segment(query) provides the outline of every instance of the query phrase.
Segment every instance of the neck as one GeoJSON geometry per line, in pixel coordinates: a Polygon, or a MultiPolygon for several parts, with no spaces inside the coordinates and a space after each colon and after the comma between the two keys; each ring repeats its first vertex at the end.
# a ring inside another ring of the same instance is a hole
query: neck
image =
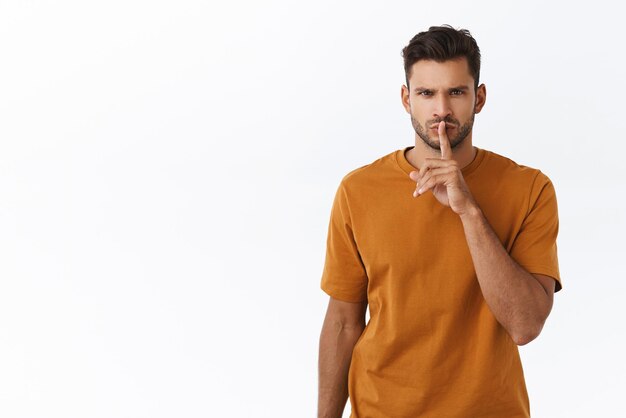
{"type": "MultiPolygon", "coordinates": [[[[417,169],[421,167],[426,158],[441,158],[441,153],[439,150],[433,149],[424,143],[416,133],[415,146],[404,154],[410,164],[417,169]]],[[[467,166],[474,160],[477,151],[472,144],[471,132],[463,141],[460,145],[452,149],[452,159],[456,161],[461,169],[467,166]]]]}

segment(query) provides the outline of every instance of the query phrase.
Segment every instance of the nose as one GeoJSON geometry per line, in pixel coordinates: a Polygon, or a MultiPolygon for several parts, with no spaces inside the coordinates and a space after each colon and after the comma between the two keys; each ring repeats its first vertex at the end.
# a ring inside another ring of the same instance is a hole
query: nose
{"type": "Polygon", "coordinates": [[[434,102],[435,107],[433,109],[433,119],[442,120],[447,120],[446,118],[452,115],[452,113],[450,104],[449,99],[446,95],[439,95],[434,102]]]}

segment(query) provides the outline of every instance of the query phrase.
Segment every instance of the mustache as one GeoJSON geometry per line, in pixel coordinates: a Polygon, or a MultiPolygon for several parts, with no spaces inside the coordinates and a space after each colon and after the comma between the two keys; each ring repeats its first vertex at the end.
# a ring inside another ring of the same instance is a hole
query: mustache
{"type": "Polygon", "coordinates": [[[445,119],[439,119],[441,120],[437,120],[431,121],[429,126],[432,127],[436,127],[442,121],[443,121],[448,125],[459,126],[458,121],[449,120],[445,119]]]}

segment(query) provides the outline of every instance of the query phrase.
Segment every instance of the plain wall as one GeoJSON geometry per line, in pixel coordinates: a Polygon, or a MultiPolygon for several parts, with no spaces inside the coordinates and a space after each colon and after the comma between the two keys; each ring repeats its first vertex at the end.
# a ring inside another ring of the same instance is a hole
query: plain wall
{"type": "Polygon", "coordinates": [[[626,200],[624,196],[624,14],[616,2],[437,2],[139,1],[1,1],[0,12],[0,415],[7,417],[316,417],[318,341],[328,297],[319,287],[332,199],[341,178],[349,171],[414,142],[414,132],[399,99],[404,78],[401,50],[416,33],[444,23],[471,30],[483,53],[481,80],[487,87],[487,103],[475,121],[474,144],[545,172],[555,184],[560,215],[559,256],[563,284],[541,336],[520,349],[534,418],[626,416],[623,395],[626,390],[622,317],[626,317],[624,250],[626,200]]]}

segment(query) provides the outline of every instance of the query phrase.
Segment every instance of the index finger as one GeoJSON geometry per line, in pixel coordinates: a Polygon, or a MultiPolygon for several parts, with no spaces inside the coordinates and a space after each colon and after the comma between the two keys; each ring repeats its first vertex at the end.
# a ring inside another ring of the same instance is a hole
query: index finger
{"type": "Polygon", "coordinates": [[[446,131],[445,126],[445,122],[441,121],[439,124],[438,129],[439,138],[441,154],[441,159],[452,159],[452,153],[449,140],[446,131]]]}

